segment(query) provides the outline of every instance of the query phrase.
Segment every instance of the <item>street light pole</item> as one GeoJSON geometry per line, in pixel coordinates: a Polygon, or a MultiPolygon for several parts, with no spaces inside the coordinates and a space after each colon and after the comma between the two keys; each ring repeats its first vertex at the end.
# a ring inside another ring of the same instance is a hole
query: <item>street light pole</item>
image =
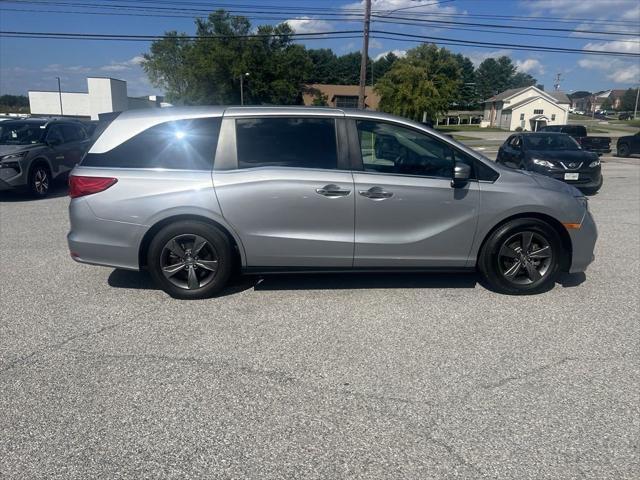
{"type": "Polygon", "coordinates": [[[369,37],[371,13],[371,0],[366,0],[365,14],[364,19],[364,25],[363,46],[361,58],[360,76],[359,83],[358,108],[363,110],[365,107],[365,91],[367,68],[369,41],[369,37]]]}
{"type": "Polygon", "coordinates": [[[640,84],[639,84],[636,90],[636,95],[634,111],[634,117],[633,115],[634,121],[637,117],[638,104],[640,93],[640,84]]]}
{"type": "Polygon", "coordinates": [[[61,82],[60,77],[55,77],[57,78],[58,88],[59,97],[60,111],[60,115],[63,116],[63,106],[62,101],[61,82]]]}
{"type": "Polygon", "coordinates": [[[244,104],[244,88],[243,84],[245,75],[247,78],[250,74],[247,72],[245,73],[240,75],[240,90],[241,102],[241,106],[245,105],[244,104]]]}

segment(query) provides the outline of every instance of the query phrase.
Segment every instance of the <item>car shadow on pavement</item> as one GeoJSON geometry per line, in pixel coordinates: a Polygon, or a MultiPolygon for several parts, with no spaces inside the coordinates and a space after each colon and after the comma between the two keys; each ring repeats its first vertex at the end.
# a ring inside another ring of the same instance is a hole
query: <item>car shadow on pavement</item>
{"type": "Polygon", "coordinates": [[[39,198],[35,197],[25,190],[9,190],[0,192],[0,202],[14,203],[21,202],[41,201],[47,199],[63,197],[68,195],[68,187],[65,181],[56,181],[51,187],[49,194],[44,198],[39,198]]]}
{"type": "Polygon", "coordinates": [[[318,274],[287,274],[269,275],[257,277],[258,281],[255,286],[255,290],[306,290],[355,289],[395,289],[400,288],[404,289],[427,288],[474,288],[479,280],[477,275],[473,273],[421,273],[417,272],[403,273],[381,273],[377,272],[361,273],[346,272],[338,274],[334,273],[318,274]]]}
{"type": "MultiPolygon", "coordinates": [[[[114,288],[148,290],[160,290],[154,283],[151,277],[147,271],[134,271],[128,270],[116,269],[108,276],[108,285],[114,288]]],[[[256,283],[258,279],[254,277],[248,277],[237,275],[231,277],[227,287],[216,296],[221,297],[238,293],[255,287],[256,283]]]]}
{"type": "MultiPolygon", "coordinates": [[[[492,290],[477,273],[422,273],[418,272],[400,273],[356,273],[347,272],[343,273],[255,275],[235,275],[230,279],[229,284],[217,297],[222,297],[253,289],[257,291],[296,290],[383,289],[417,289],[438,288],[442,289],[465,288],[475,288],[478,284],[489,290],[492,290]]],[[[111,287],[125,289],[158,290],[148,272],[116,269],[109,275],[108,283],[111,287]]],[[[584,273],[577,274],[561,274],[556,282],[564,288],[578,286],[587,279],[584,273]]]]}

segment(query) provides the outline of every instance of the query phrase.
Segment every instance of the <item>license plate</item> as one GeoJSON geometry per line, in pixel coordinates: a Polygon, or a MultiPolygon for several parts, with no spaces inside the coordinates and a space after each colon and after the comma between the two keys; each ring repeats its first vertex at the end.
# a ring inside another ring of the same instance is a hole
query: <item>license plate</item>
{"type": "Polygon", "coordinates": [[[564,175],[564,179],[567,180],[578,180],[579,178],[579,173],[565,173],[564,175]]]}

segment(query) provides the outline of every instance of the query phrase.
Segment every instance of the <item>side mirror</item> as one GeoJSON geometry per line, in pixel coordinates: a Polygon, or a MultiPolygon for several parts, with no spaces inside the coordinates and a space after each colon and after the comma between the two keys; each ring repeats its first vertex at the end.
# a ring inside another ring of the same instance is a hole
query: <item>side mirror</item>
{"type": "Polygon", "coordinates": [[[457,188],[463,186],[470,180],[471,174],[471,166],[465,163],[461,162],[455,162],[452,183],[452,187],[457,188]]]}

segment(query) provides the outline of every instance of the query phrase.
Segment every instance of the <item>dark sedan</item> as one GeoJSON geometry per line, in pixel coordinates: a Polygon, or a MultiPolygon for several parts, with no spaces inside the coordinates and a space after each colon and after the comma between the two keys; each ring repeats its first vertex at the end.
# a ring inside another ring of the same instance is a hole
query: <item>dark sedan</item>
{"type": "Polygon", "coordinates": [[[499,150],[496,161],[507,166],[531,171],[546,175],[573,185],[588,194],[595,194],[601,187],[603,182],[600,162],[597,154],[582,149],[574,139],[568,135],[560,133],[518,133],[509,137],[499,150]]]}

